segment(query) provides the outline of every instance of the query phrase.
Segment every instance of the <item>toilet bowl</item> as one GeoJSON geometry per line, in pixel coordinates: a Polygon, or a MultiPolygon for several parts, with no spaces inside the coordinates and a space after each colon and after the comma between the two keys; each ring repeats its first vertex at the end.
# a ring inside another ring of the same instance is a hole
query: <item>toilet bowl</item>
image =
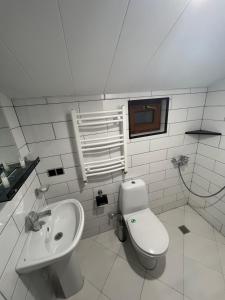
{"type": "Polygon", "coordinates": [[[150,209],[148,205],[148,196],[146,186],[143,180],[138,179],[122,183],[120,187],[119,202],[120,210],[123,216],[133,246],[137,254],[137,256],[141,264],[147,269],[154,269],[158,261],[167,251],[169,244],[169,237],[166,229],[159,219],[157,217],[150,209]]]}

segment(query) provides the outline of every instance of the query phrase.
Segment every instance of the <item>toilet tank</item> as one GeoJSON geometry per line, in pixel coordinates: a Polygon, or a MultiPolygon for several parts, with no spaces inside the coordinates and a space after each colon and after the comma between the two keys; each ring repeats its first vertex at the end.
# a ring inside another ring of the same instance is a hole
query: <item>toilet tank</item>
{"type": "Polygon", "coordinates": [[[127,214],[141,210],[149,207],[148,202],[148,194],[146,185],[144,181],[140,179],[136,179],[138,180],[133,180],[122,183],[121,183],[120,187],[119,196],[119,207],[122,214],[127,214]]]}

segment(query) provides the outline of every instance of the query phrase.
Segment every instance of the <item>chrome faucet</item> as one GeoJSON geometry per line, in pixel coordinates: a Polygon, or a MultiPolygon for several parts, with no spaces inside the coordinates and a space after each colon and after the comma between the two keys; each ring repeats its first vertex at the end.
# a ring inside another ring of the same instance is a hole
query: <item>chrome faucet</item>
{"type": "Polygon", "coordinates": [[[42,228],[43,222],[42,223],[39,219],[43,217],[51,215],[51,210],[46,210],[44,211],[39,213],[34,211],[29,212],[25,219],[25,227],[27,231],[31,230],[34,231],[38,231],[42,228]]]}

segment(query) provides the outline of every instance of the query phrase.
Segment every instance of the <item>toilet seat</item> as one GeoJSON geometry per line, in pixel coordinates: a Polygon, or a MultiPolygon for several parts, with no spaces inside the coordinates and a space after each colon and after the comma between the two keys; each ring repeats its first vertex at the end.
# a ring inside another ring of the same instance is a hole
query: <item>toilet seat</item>
{"type": "Polygon", "coordinates": [[[167,251],[169,243],[169,237],[167,232],[164,226],[157,217],[153,214],[149,208],[143,210],[135,212],[125,216],[124,217],[133,243],[136,248],[146,255],[153,256],[159,256],[163,255],[167,251]]]}

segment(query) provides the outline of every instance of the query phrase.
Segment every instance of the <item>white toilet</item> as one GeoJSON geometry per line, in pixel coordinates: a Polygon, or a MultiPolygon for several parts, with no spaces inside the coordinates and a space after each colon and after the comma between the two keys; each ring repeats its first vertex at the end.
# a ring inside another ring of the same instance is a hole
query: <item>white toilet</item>
{"type": "Polygon", "coordinates": [[[143,180],[139,179],[130,181],[121,184],[120,188],[119,201],[120,210],[123,216],[125,222],[133,245],[135,249],[140,262],[147,269],[152,269],[156,266],[158,259],[165,255],[167,251],[169,244],[169,237],[166,229],[160,221],[150,209],[148,203],[148,195],[147,191],[146,186],[143,180]]]}

